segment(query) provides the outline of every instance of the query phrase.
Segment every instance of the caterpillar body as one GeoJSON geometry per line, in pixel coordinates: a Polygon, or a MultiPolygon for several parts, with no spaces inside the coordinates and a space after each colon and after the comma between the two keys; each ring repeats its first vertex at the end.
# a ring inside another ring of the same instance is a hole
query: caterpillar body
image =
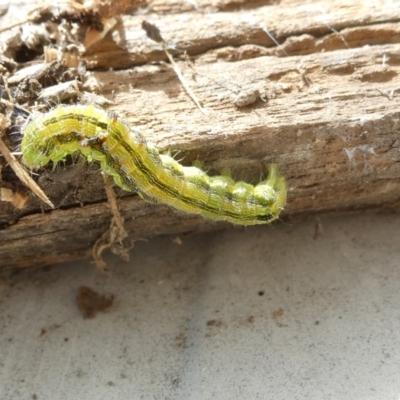
{"type": "Polygon", "coordinates": [[[139,131],[129,127],[127,123],[113,112],[108,112],[94,105],[79,105],[65,106],[61,105],[27,123],[22,129],[23,136],[21,146],[24,164],[31,168],[39,168],[50,162],[57,163],[68,155],[79,151],[90,161],[97,161],[105,173],[112,176],[117,185],[127,191],[136,192],[146,201],[165,203],[178,210],[201,215],[212,220],[225,220],[235,224],[246,225],[269,223],[277,218],[286,201],[286,183],[275,165],[270,165],[267,179],[254,186],[241,181],[237,182],[227,176],[209,176],[199,168],[183,166],[168,155],[160,154],[155,146],[147,142],[145,136],[139,131]]]}

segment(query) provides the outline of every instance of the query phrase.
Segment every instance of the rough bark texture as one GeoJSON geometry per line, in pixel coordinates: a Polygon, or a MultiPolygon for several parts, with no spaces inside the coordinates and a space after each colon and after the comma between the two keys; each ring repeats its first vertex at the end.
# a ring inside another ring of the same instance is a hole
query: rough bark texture
{"type": "MultiPolygon", "coordinates": [[[[266,1],[198,1],[199,9],[193,9],[192,2],[158,0],[151,3],[145,14],[123,16],[106,38],[93,46],[81,57],[87,62],[88,70],[83,80],[83,89],[101,94],[112,101],[111,109],[124,116],[127,121],[145,131],[149,139],[162,149],[180,150],[185,164],[199,159],[211,174],[230,167],[235,177],[256,183],[269,163],[276,163],[289,183],[288,202],[282,217],[323,212],[385,207],[398,208],[400,192],[400,153],[399,146],[400,102],[398,92],[400,85],[400,7],[393,2],[374,8],[367,2],[323,1],[307,4],[303,1],[287,0],[271,5],[266,1]],[[184,75],[208,113],[203,115],[186,94],[160,46],[146,37],[141,25],[144,19],[157,25],[169,48],[187,52],[191,62],[177,52],[173,53],[184,75]],[[270,37],[268,31],[282,44],[278,48],[270,37]]],[[[10,203],[0,201],[0,267],[25,267],[40,266],[89,256],[93,243],[109,226],[111,217],[105,196],[104,184],[97,167],[79,159],[70,165],[42,170],[36,180],[57,207],[50,211],[32,195],[23,209],[18,210],[10,203]]],[[[200,217],[181,214],[161,205],[149,205],[136,196],[123,194],[118,203],[128,231],[135,238],[222,228],[230,225],[205,221],[200,217]]],[[[3,162],[1,186],[27,192],[3,162]]]]}

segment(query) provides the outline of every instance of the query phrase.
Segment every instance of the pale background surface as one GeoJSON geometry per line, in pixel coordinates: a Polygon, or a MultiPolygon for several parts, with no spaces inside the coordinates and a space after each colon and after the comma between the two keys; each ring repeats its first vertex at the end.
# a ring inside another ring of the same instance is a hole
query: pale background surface
{"type": "Polygon", "coordinates": [[[113,258],[108,261],[113,276],[105,276],[88,263],[58,266],[46,271],[33,271],[7,277],[0,281],[0,394],[1,400],[18,399],[174,399],[191,400],[272,399],[276,400],[299,399],[400,399],[400,215],[359,214],[336,217],[321,217],[322,235],[314,239],[316,219],[292,225],[278,224],[251,229],[182,238],[182,245],[175,244],[172,237],[137,243],[130,264],[124,264],[113,258]],[[75,295],[82,284],[102,293],[116,295],[111,309],[91,320],[84,320],[75,303],[75,295]]]}

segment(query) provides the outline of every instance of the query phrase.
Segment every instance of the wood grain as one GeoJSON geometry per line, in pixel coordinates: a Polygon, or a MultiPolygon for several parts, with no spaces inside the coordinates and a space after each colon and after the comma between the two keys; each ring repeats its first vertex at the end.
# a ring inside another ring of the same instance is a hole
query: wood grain
{"type": "MultiPolygon", "coordinates": [[[[289,195],[283,219],[325,212],[365,209],[398,208],[400,193],[400,156],[398,131],[400,122],[400,44],[400,8],[389,2],[373,9],[364,2],[323,1],[310,4],[290,0],[267,6],[256,2],[243,10],[233,2],[221,4],[220,11],[211,14],[203,11],[217,2],[201,2],[199,10],[179,9],[185,2],[160,2],[152,2],[149,14],[123,17],[116,30],[90,49],[84,57],[90,67],[83,80],[83,90],[97,92],[112,101],[111,109],[124,116],[128,123],[140,128],[159,147],[166,150],[179,150],[184,163],[201,160],[205,169],[212,174],[229,167],[236,178],[257,182],[268,163],[275,162],[288,181],[289,195]],[[208,113],[205,117],[187,96],[158,44],[150,41],[140,27],[143,19],[156,23],[167,43],[188,52],[191,62],[178,52],[174,56],[187,80],[208,113]],[[265,28],[283,45],[278,48],[266,33],[265,28]]],[[[111,218],[98,168],[77,159],[73,163],[42,171],[37,181],[56,206],[56,210],[49,212],[32,196],[23,210],[17,210],[10,203],[0,202],[0,267],[27,267],[45,265],[88,256],[95,240],[108,228],[111,218]]],[[[177,213],[161,205],[148,205],[136,197],[116,191],[121,197],[118,204],[133,239],[155,235],[227,228],[228,224],[209,223],[201,218],[177,213]]],[[[25,191],[4,165],[2,186],[25,191]]]]}

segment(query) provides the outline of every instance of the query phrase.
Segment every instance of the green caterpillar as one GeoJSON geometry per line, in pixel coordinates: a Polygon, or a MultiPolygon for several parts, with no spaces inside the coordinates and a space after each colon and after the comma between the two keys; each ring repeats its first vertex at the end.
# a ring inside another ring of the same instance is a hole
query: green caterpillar
{"type": "Polygon", "coordinates": [[[31,168],[40,168],[51,161],[55,163],[64,159],[66,155],[79,151],[90,161],[98,161],[105,173],[111,175],[118,186],[127,191],[136,192],[146,201],[165,203],[178,210],[203,216],[212,220],[222,220],[241,225],[248,225],[268,223],[276,219],[285,204],[287,191],[285,179],[281,176],[275,164],[270,166],[267,179],[254,186],[243,182],[235,182],[232,178],[225,176],[209,176],[199,168],[183,166],[168,155],[160,154],[156,147],[149,143],[141,132],[131,128],[113,112],[108,112],[94,105],[81,105],[65,106],[61,105],[25,124],[22,130],[23,136],[21,148],[25,165],[31,168]]]}

